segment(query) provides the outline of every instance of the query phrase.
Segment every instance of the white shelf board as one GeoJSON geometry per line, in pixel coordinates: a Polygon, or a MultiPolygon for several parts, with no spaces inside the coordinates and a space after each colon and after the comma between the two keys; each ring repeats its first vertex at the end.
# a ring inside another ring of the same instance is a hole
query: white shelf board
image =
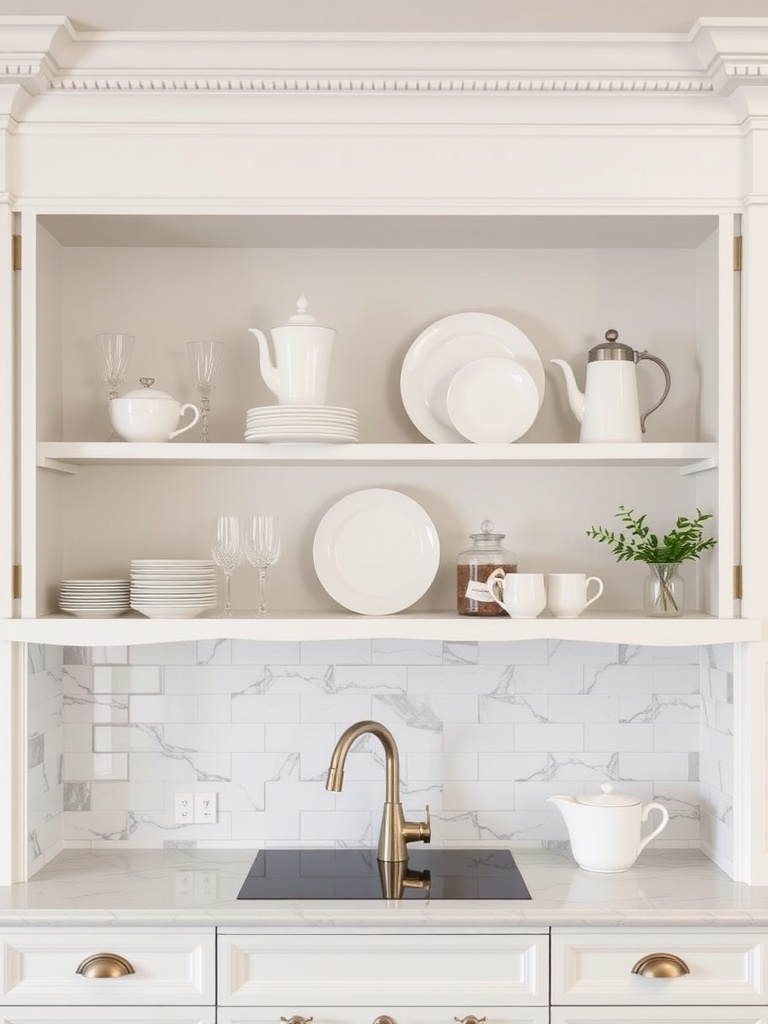
{"type": "Polygon", "coordinates": [[[492,465],[600,465],[677,466],[689,472],[714,468],[717,458],[717,444],[712,442],[637,443],[581,444],[577,443],[501,444],[365,443],[334,445],[280,445],[241,443],[209,443],[39,442],[37,448],[37,465],[43,468],[75,473],[80,465],[157,465],[344,464],[446,464],[462,466],[481,463],[492,465]]]}
{"type": "Polygon", "coordinates": [[[694,614],[672,619],[642,617],[632,613],[585,615],[577,619],[542,618],[515,621],[505,617],[482,617],[460,616],[452,612],[422,613],[400,613],[389,616],[367,616],[341,612],[313,612],[277,613],[263,618],[241,612],[235,617],[207,617],[191,619],[147,619],[134,613],[111,619],[84,619],[64,615],[0,620],[0,640],[71,646],[119,646],[136,644],[219,639],[269,640],[400,639],[460,641],[507,641],[546,639],[662,646],[687,646],[760,641],[763,629],[759,620],[723,619],[694,614]]]}

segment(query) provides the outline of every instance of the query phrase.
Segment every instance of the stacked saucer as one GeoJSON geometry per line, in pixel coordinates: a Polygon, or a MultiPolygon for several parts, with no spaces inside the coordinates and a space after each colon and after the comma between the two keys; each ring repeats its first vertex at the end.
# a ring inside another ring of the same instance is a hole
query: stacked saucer
{"type": "Polygon", "coordinates": [[[130,580],[94,579],[71,579],[61,581],[59,606],[63,611],[78,617],[95,618],[109,618],[118,616],[129,610],[130,580]]]}
{"type": "Polygon", "coordinates": [[[131,561],[130,607],[148,617],[171,618],[192,618],[215,606],[217,602],[217,580],[215,563],[210,560],[166,559],[136,559],[131,561]]]}
{"type": "Polygon", "coordinates": [[[357,410],[340,407],[312,405],[278,405],[252,408],[247,411],[245,441],[255,443],[322,443],[335,444],[356,442],[359,438],[357,410]]]}

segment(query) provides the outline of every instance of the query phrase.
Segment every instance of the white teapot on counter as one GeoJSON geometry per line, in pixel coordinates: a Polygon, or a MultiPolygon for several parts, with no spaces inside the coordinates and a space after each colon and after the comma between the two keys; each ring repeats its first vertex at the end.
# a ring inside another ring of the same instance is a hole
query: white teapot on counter
{"type": "Polygon", "coordinates": [[[582,869],[599,872],[621,872],[631,868],[643,848],[667,826],[669,819],[668,811],[663,805],[654,802],[643,806],[640,800],[628,794],[615,793],[611,784],[603,784],[599,794],[581,796],[557,795],[548,798],[561,812],[568,828],[573,857],[582,869]],[[641,826],[652,810],[658,810],[662,816],[661,823],[648,835],[641,840],[641,826]]]}
{"type": "Polygon", "coordinates": [[[292,405],[323,405],[326,399],[331,354],[336,331],[331,328],[320,326],[315,318],[307,312],[308,302],[303,294],[297,301],[297,312],[282,326],[272,328],[270,332],[275,351],[275,365],[271,360],[268,342],[264,334],[254,327],[248,330],[259,342],[260,371],[266,385],[277,397],[279,404],[292,405]]]}
{"type": "Polygon", "coordinates": [[[121,397],[111,399],[109,403],[110,420],[115,431],[123,440],[131,442],[166,442],[186,431],[196,424],[201,415],[198,407],[190,403],[181,404],[166,392],[151,390],[154,378],[140,378],[142,388],[131,391],[121,397]],[[180,419],[188,411],[193,412],[193,418],[183,426],[176,429],[180,419]]]}

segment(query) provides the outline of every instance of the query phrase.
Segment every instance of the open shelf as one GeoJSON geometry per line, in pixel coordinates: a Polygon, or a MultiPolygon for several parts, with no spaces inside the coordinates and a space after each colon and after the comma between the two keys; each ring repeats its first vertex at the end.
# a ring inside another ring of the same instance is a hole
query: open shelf
{"type": "Polygon", "coordinates": [[[514,621],[504,617],[481,617],[459,616],[452,612],[420,613],[400,613],[390,616],[367,616],[341,612],[319,613],[310,612],[278,613],[262,618],[237,611],[238,617],[201,617],[190,619],[148,619],[133,613],[111,619],[87,619],[61,615],[30,619],[0,620],[0,639],[72,646],[108,646],[218,639],[269,640],[278,641],[295,640],[400,639],[460,641],[513,641],[545,639],[661,646],[685,646],[757,641],[762,637],[761,621],[741,619],[719,619],[706,615],[691,614],[669,619],[642,617],[632,613],[584,615],[577,619],[540,618],[514,621]]]}
{"type": "Polygon", "coordinates": [[[561,465],[581,466],[596,465],[679,466],[684,473],[716,468],[718,444],[707,442],[604,444],[556,443],[480,444],[391,443],[332,445],[210,443],[40,442],[37,447],[38,467],[73,473],[82,465],[208,465],[301,464],[458,465],[561,465]]]}

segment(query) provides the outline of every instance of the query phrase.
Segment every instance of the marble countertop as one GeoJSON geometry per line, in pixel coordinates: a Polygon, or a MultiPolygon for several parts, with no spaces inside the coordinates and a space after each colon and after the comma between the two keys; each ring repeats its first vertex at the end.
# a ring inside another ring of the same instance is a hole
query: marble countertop
{"type": "Polygon", "coordinates": [[[768,887],[752,887],[733,881],[698,851],[644,851],[632,870],[611,876],[579,870],[567,851],[512,850],[532,897],[530,901],[476,900],[277,900],[237,901],[236,896],[255,855],[253,850],[177,850],[71,851],[60,854],[28,882],[0,888],[0,925],[7,927],[30,925],[67,926],[152,926],[299,929],[313,928],[392,929],[430,928],[537,929],[553,926],[768,926],[768,887]]]}

